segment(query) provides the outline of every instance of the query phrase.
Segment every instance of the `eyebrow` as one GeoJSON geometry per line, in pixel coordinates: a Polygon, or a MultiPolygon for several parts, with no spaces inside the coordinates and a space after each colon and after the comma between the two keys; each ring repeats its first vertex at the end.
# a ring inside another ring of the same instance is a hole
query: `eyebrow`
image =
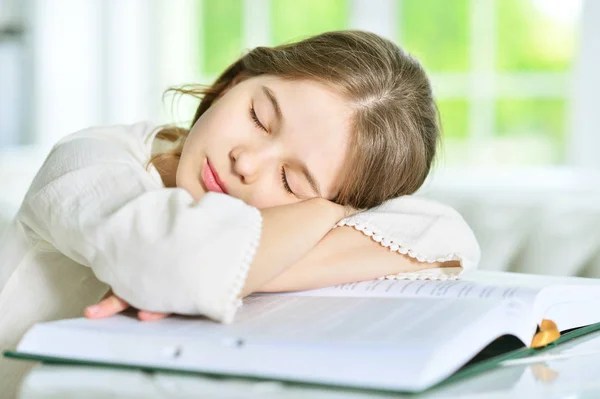
{"type": "MultiPolygon", "coordinates": [[[[263,92],[270,101],[274,109],[279,125],[281,125],[284,118],[279,103],[272,90],[263,84],[261,87],[263,92]]],[[[302,173],[305,177],[314,192],[320,197],[322,197],[319,185],[317,181],[304,162],[300,162],[300,168],[302,173]]]]}
{"type": "Polygon", "coordinates": [[[279,104],[274,94],[271,89],[266,86],[262,85],[262,89],[264,93],[270,101],[274,109],[276,116],[278,120],[279,124],[281,124],[283,120],[283,116],[280,105],[279,104]]]}

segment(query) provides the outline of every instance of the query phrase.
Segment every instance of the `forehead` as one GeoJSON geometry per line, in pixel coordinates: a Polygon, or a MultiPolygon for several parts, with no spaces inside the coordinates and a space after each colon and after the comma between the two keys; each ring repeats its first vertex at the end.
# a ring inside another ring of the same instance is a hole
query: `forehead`
{"type": "MultiPolygon", "coordinates": [[[[307,80],[286,80],[267,76],[258,81],[258,90],[262,91],[262,87],[266,86],[272,91],[280,106],[283,117],[283,124],[279,128],[279,133],[286,150],[292,155],[304,161],[320,183],[325,195],[334,191],[336,179],[344,162],[350,138],[350,123],[352,111],[348,103],[332,88],[318,82],[307,80]]],[[[265,95],[260,93],[269,107],[268,100],[265,95]]]]}

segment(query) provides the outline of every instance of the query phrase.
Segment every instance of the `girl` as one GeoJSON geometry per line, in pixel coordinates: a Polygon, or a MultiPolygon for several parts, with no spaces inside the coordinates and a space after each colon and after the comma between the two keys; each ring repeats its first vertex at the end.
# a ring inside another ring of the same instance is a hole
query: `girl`
{"type": "Polygon", "coordinates": [[[15,221],[1,264],[0,329],[2,347],[13,346],[25,330],[40,320],[73,317],[112,289],[115,295],[85,311],[89,317],[103,317],[121,311],[130,304],[140,310],[139,317],[144,320],[159,318],[170,312],[203,315],[224,323],[232,322],[243,297],[254,292],[300,290],[391,275],[399,277],[444,278],[477,265],[480,250],[471,231],[459,214],[446,206],[411,196],[423,183],[431,167],[439,137],[438,115],[429,82],[419,62],[389,41],[367,32],[343,31],[322,34],[300,42],[271,48],[257,47],[228,67],[210,88],[186,88],[181,91],[202,98],[189,130],[172,127],[159,128],[146,124],[86,129],[58,141],[33,181],[15,221]]]}

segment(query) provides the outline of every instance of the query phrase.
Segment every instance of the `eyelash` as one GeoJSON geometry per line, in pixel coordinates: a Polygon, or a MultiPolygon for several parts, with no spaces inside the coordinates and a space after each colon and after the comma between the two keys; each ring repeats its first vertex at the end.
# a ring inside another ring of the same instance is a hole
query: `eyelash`
{"type": "MultiPolygon", "coordinates": [[[[256,126],[257,127],[266,132],[268,132],[266,128],[262,125],[258,118],[254,109],[254,107],[250,107],[250,115],[253,122],[256,126]]],[[[281,171],[281,179],[284,187],[287,192],[291,194],[294,194],[290,187],[285,173],[285,170],[282,166],[281,171]]]]}
{"type": "Polygon", "coordinates": [[[288,193],[293,194],[294,194],[289,185],[287,180],[284,168],[282,166],[281,171],[281,177],[284,187],[288,193]]]}
{"type": "Polygon", "coordinates": [[[254,107],[251,107],[250,110],[250,114],[251,118],[256,126],[262,130],[266,132],[268,132],[266,128],[262,125],[257,116],[255,111],[254,107]]]}

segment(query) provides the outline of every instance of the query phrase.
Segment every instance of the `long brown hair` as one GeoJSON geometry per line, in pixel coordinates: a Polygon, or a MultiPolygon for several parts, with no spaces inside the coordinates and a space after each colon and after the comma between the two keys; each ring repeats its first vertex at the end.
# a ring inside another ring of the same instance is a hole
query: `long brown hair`
{"type": "MultiPolygon", "coordinates": [[[[391,198],[414,193],[423,183],[431,168],[440,135],[439,114],[435,104],[430,83],[424,70],[418,61],[391,41],[369,32],[350,30],[323,33],[298,42],[274,47],[258,47],[246,53],[231,65],[209,86],[191,85],[169,89],[185,95],[191,95],[201,100],[190,127],[194,124],[236,77],[252,77],[265,74],[291,80],[310,79],[323,83],[336,90],[354,109],[351,124],[352,135],[339,191],[334,201],[339,204],[361,209],[374,207],[391,198]]],[[[155,163],[170,157],[180,157],[189,129],[171,126],[161,130],[156,137],[173,142],[181,140],[172,151],[154,155],[150,161],[155,163]]]]}

